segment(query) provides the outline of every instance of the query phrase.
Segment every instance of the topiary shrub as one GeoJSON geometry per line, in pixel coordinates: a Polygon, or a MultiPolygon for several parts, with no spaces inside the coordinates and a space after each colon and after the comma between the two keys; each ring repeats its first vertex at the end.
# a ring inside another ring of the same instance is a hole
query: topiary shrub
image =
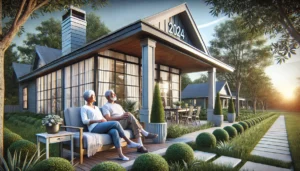
{"type": "Polygon", "coordinates": [[[196,139],[196,144],[199,148],[204,147],[209,147],[207,148],[215,147],[216,145],[216,139],[214,135],[210,133],[206,132],[199,134],[196,139]]]}
{"type": "Polygon", "coordinates": [[[7,150],[10,146],[11,145],[15,142],[23,139],[22,138],[20,135],[19,135],[10,131],[4,130],[4,152],[6,153],[7,150]]]}
{"type": "Polygon", "coordinates": [[[244,121],[248,126],[248,128],[251,128],[252,126],[252,124],[247,120],[245,121],[244,121]]]}
{"type": "Polygon", "coordinates": [[[239,124],[243,126],[244,130],[244,131],[248,129],[248,124],[243,121],[239,122],[239,124]]]}
{"type": "Polygon", "coordinates": [[[153,96],[153,100],[151,114],[151,123],[164,123],[165,121],[165,116],[164,109],[161,98],[160,93],[160,92],[158,84],[156,84],[155,87],[153,96]]]}
{"type": "Polygon", "coordinates": [[[26,158],[31,158],[33,156],[37,149],[36,144],[35,144],[30,141],[22,139],[22,140],[17,141],[13,143],[9,146],[9,152],[10,150],[11,154],[14,154],[15,150],[16,152],[20,152],[20,150],[22,154],[21,157],[23,159],[25,159],[27,153],[28,153],[28,157],[26,158]]]}
{"type": "Polygon", "coordinates": [[[120,164],[114,162],[106,161],[107,162],[103,162],[94,166],[90,171],[126,171],[125,167],[124,169],[120,164]]]}
{"type": "Polygon", "coordinates": [[[188,145],[184,143],[175,143],[168,147],[168,149],[166,151],[165,157],[169,164],[170,163],[179,162],[183,164],[182,161],[186,161],[184,162],[189,163],[194,160],[194,152],[192,148],[188,145]]]}
{"type": "Polygon", "coordinates": [[[131,171],[140,171],[144,170],[151,171],[168,171],[169,169],[168,163],[167,162],[164,158],[157,154],[150,153],[146,153],[141,155],[135,160],[133,165],[131,171]]]}
{"type": "Polygon", "coordinates": [[[229,99],[228,113],[235,113],[235,110],[233,101],[232,96],[230,100],[229,99]]]}
{"type": "Polygon", "coordinates": [[[234,127],[230,126],[226,126],[225,128],[224,126],[224,130],[226,130],[230,137],[231,138],[233,138],[237,136],[237,131],[234,127]]]}
{"type": "Polygon", "coordinates": [[[229,140],[229,134],[223,129],[215,129],[217,130],[213,131],[213,135],[215,136],[217,141],[221,141],[224,142],[229,140]]]}
{"type": "Polygon", "coordinates": [[[217,95],[215,99],[215,103],[214,114],[217,115],[222,115],[222,109],[221,104],[220,95],[218,92],[217,95]]]}
{"type": "Polygon", "coordinates": [[[242,125],[238,124],[233,124],[232,126],[236,129],[239,134],[243,133],[244,131],[244,129],[242,125]]]}
{"type": "Polygon", "coordinates": [[[68,160],[58,157],[49,157],[51,158],[38,162],[32,169],[32,171],[75,171],[75,169],[70,163],[68,160]]]}

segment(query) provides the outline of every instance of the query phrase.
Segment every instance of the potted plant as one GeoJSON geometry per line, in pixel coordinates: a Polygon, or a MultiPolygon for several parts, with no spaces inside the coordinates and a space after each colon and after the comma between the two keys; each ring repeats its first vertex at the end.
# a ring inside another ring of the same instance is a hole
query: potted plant
{"type": "Polygon", "coordinates": [[[63,120],[59,115],[49,114],[45,116],[46,117],[42,119],[42,124],[46,126],[46,129],[47,133],[52,134],[58,133],[59,131],[59,124],[61,124],[63,120]]]}
{"type": "Polygon", "coordinates": [[[153,98],[152,108],[151,112],[150,121],[151,123],[148,124],[149,128],[150,131],[156,134],[158,134],[158,137],[154,139],[153,140],[154,143],[165,143],[167,134],[167,124],[165,121],[165,115],[163,106],[160,94],[160,92],[158,84],[156,84],[155,87],[153,98]]]}
{"type": "Polygon", "coordinates": [[[232,97],[229,102],[228,112],[227,116],[229,124],[230,123],[231,123],[235,122],[236,114],[235,115],[235,110],[234,105],[232,97]]]}
{"type": "Polygon", "coordinates": [[[181,106],[182,102],[180,101],[175,102],[173,103],[176,107],[178,110],[181,106]]]}
{"type": "Polygon", "coordinates": [[[221,94],[217,93],[217,96],[215,100],[215,105],[214,112],[213,121],[214,125],[219,127],[220,126],[222,125],[224,116],[223,117],[221,105],[220,95],[221,94]]]}

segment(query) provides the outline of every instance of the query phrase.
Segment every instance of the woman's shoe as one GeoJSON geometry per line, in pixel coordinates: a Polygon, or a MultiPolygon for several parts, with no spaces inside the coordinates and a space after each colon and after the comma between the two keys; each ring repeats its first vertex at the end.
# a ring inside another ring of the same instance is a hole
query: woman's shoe
{"type": "Polygon", "coordinates": [[[121,157],[117,158],[120,160],[126,161],[129,161],[129,158],[125,156],[121,157]]]}
{"type": "Polygon", "coordinates": [[[127,144],[127,147],[130,148],[136,148],[142,146],[138,143],[132,142],[129,144],[127,144]]]}

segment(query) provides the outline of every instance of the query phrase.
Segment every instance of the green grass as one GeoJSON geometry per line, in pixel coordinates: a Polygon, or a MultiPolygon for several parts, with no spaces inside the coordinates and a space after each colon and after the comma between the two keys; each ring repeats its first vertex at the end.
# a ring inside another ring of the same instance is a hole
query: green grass
{"type": "Polygon", "coordinates": [[[200,150],[203,151],[215,153],[219,156],[223,155],[242,159],[242,164],[246,162],[247,161],[251,161],[280,167],[289,168],[290,168],[291,164],[292,163],[288,163],[276,160],[266,158],[257,156],[254,156],[250,155],[251,151],[253,150],[256,145],[268,130],[279,116],[280,115],[276,114],[256,125],[247,130],[243,133],[234,138],[229,142],[218,147],[214,148],[197,148],[194,142],[189,143],[190,146],[194,149],[200,150]]]}
{"type": "Polygon", "coordinates": [[[178,163],[173,163],[169,164],[169,167],[170,171],[205,171],[236,171],[239,169],[234,168],[234,169],[229,166],[223,165],[217,165],[210,162],[205,162],[198,160],[194,160],[194,161],[186,165],[182,165],[178,163]]]}
{"type": "Polygon", "coordinates": [[[300,131],[299,127],[300,119],[300,114],[299,112],[297,113],[283,113],[285,116],[286,126],[287,128],[288,138],[291,154],[293,162],[294,170],[300,170],[300,131]]]}
{"type": "Polygon", "coordinates": [[[168,126],[167,134],[167,138],[176,138],[182,136],[182,135],[197,131],[209,128],[210,128],[214,125],[211,123],[206,123],[208,124],[204,124],[197,126],[189,125],[173,124],[168,126]]]}

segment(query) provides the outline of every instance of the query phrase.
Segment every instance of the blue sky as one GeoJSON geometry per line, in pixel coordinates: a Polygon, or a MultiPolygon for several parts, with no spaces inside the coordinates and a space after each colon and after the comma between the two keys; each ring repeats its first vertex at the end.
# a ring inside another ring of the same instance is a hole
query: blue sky
{"type": "MultiPolygon", "coordinates": [[[[221,15],[217,17],[211,16],[209,6],[206,6],[205,2],[198,0],[189,0],[185,1],[181,0],[165,0],[161,1],[157,0],[148,1],[144,0],[110,0],[108,4],[105,7],[94,10],[89,7],[81,7],[88,13],[92,11],[96,13],[111,31],[115,30],[138,20],[170,8],[171,8],[186,2],[198,27],[206,45],[209,46],[209,41],[213,39],[214,29],[215,26],[229,19],[228,17],[221,15]]],[[[296,86],[300,86],[300,82],[295,78],[300,77],[300,49],[294,57],[285,64],[281,65],[273,65],[267,68],[266,72],[271,78],[274,85],[277,89],[288,97],[292,95],[296,86]]],[[[43,21],[53,17],[60,20],[65,11],[59,11],[61,12],[56,12],[42,16],[37,19],[29,19],[24,26],[26,32],[34,32],[36,27],[43,21]]],[[[23,46],[23,40],[27,37],[24,33],[21,37],[17,37],[12,41],[19,46],[23,46]]],[[[199,77],[200,73],[191,73],[190,76],[193,80],[199,77]]]]}

